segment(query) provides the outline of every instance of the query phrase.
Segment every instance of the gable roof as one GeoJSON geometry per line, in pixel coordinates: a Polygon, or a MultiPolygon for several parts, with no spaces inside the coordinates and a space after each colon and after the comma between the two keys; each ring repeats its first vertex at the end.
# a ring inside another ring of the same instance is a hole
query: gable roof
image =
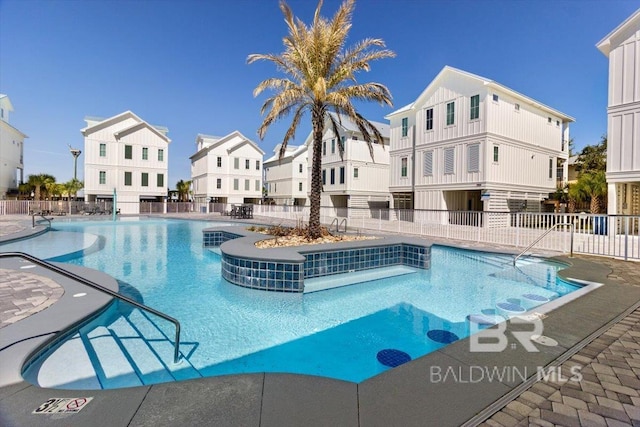
{"type": "Polygon", "coordinates": [[[386,119],[408,111],[415,110],[416,106],[421,104],[434,89],[438,87],[439,80],[445,76],[453,74],[467,77],[476,81],[486,87],[496,89],[506,93],[524,103],[532,105],[562,119],[565,122],[574,122],[575,119],[563,113],[505,86],[493,80],[449,66],[445,66],[418,97],[415,101],[385,116],[386,119]]]}
{"type": "Polygon", "coordinates": [[[604,55],[608,57],[612,47],[616,47],[630,37],[636,32],[640,30],[640,8],[619,25],[599,42],[595,45],[604,55]]]}
{"type": "Polygon", "coordinates": [[[241,146],[245,144],[249,144],[260,153],[264,155],[265,153],[257,144],[243,135],[238,131],[236,130],[223,137],[219,137],[202,134],[198,134],[196,138],[196,142],[203,139],[213,139],[214,143],[208,146],[203,148],[191,156],[190,155],[190,159],[192,159],[200,154],[204,152],[209,151],[221,145],[235,137],[238,137],[242,140],[228,148],[227,151],[229,153],[237,149],[241,146]]]}
{"type": "Polygon", "coordinates": [[[169,144],[171,141],[168,137],[159,131],[153,126],[149,125],[148,123],[143,121],[134,125],[114,133],[114,136],[118,139],[144,128],[147,128],[159,137],[164,140],[169,144]]]}
{"type": "MultiPolygon", "coordinates": [[[[171,140],[166,135],[168,132],[168,128],[161,126],[155,126],[151,125],[129,110],[119,114],[108,118],[104,118],[89,116],[85,116],[85,121],[87,122],[87,126],[80,130],[85,137],[95,132],[110,126],[114,124],[129,118],[132,118],[139,123],[137,124],[144,123],[159,136],[164,139],[169,143],[171,140]],[[90,124],[90,122],[98,122],[96,123],[90,124]]],[[[125,130],[122,130],[117,133],[121,133],[125,130]]]]}
{"type": "Polygon", "coordinates": [[[263,162],[265,164],[275,161],[281,161],[290,159],[292,160],[308,150],[308,146],[305,144],[298,146],[287,146],[287,150],[282,158],[279,157],[279,153],[280,143],[273,149],[274,155],[263,162]]]}
{"type": "MultiPolygon", "coordinates": [[[[351,132],[360,132],[358,127],[349,117],[336,114],[336,113],[331,112],[329,113],[343,130],[351,132]]],[[[369,120],[370,123],[375,126],[384,138],[390,138],[390,128],[389,124],[373,121],[369,120]]]]}

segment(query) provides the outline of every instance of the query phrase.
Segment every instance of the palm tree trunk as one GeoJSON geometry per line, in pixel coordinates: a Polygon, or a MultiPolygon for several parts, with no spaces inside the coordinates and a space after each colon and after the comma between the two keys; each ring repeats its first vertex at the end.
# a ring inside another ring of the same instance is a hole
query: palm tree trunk
{"type": "Polygon", "coordinates": [[[311,178],[310,209],[308,239],[316,239],[321,237],[320,210],[322,184],[321,179],[322,151],[321,153],[323,131],[324,125],[322,110],[318,108],[314,108],[312,112],[313,140],[313,152],[311,178]]]}
{"type": "Polygon", "coordinates": [[[568,213],[575,213],[576,211],[576,202],[575,198],[571,197],[570,197],[568,201],[567,206],[568,213]]]}
{"type": "Polygon", "coordinates": [[[598,196],[593,195],[591,198],[590,206],[590,210],[592,214],[599,214],[600,212],[600,207],[601,203],[600,201],[600,197],[598,196]]]}

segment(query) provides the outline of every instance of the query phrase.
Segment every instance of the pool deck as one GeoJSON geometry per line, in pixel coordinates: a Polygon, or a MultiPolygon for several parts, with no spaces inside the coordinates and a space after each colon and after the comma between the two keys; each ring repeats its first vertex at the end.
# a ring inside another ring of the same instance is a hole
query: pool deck
{"type": "MultiPolygon", "coordinates": [[[[186,425],[245,426],[429,426],[484,425],[488,426],[549,425],[640,425],[640,264],[606,258],[578,256],[574,258],[558,257],[573,265],[563,272],[568,277],[606,284],[550,313],[544,320],[544,334],[559,342],[555,347],[538,346],[539,352],[529,352],[520,345],[509,345],[502,353],[470,352],[469,338],[460,340],[442,349],[357,384],[320,377],[267,373],[225,376],[113,390],[61,390],[43,389],[24,382],[20,376],[21,363],[55,333],[65,329],[109,303],[108,298],[41,268],[21,269],[20,259],[0,259],[0,422],[1,426],[163,426],[186,425]],[[79,413],[43,415],[31,413],[48,399],[55,397],[93,397],[79,413]],[[488,369],[525,373],[534,377],[525,382],[510,375],[498,378],[478,377],[488,369]],[[563,375],[535,381],[537,367],[558,367],[563,375]],[[572,367],[583,376],[581,381],[570,380],[572,367]],[[84,298],[72,298],[80,290],[87,293],[84,298]]],[[[0,220],[0,241],[18,233],[30,234],[32,224],[17,219],[7,228],[0,220]]],[[[69,267],[106,286],[114,286],[114,280],[101,272],[69,267]]],[[[503,248],[481,246],[482,250],[503,248]]]]}

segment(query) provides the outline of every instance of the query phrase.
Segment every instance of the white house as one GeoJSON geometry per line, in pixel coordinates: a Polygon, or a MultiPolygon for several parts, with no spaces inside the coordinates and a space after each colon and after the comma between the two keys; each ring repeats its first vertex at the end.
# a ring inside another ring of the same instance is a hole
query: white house
{"type": "Polygon", "coordinates": [[[265,181],[268,198],[272,200],[277,205],[289,205],[304,206],[308,205],[308,164],[307,153],[308,149],[307,145],[295,146],[287,146],[284,154],[282,158],[278,157],[281,145],[279,143],[274,150],[274,155],[270,158],[264,161],[265,181]]]}
{"type": "Polygon", "coordinates": [[[391,128],[390,169],[390,187],[395,208],[473,211],[539,211],[543,200],[556,190],[557,181],[566,181],[569,132],[569,123],[575,121],[571,117],[489,79],[450,67],[446,65],[414,102],[388,115],[391,128]]]}
{"type": "Polygon", "coordinates": [[[597,48],[609,59],[607,155],[608,214],[640,215],[640,87],[638,83],[640,79],[640,8],[597,44],[597,48]]]}
{"type": "Polygon", "coordinates": [[[191,163],[191,171],[192,189],[195,201],[237,204],[250,203],[255,204],[260,203],[262,196],[262,160],[265,153],[255,143],[237,131],[235,131],[223,137],[198,134],[196,139],[197,152],[190,157],[191,163]]]}
{"type": "MultiPolygon", "coordinates": [[[[339,135],[335,135],[328,119],[325,125],[322,146],[322,183],[321,206],[337,208],[365,208],[376,209],[388,207],[390,202],[389,185],[389,128],[387,124],[371,121],[369,122],[376,127],[383,137],[383,144],[371,143],[372,151],[356,125],[346,117],[337,118],[334,114],[334,118],[339,124],[339,135]],[[340,156],[338,144],[341,140],[344,148],[343,157],[340,156]]],[[[309,147],[308,160],[313,158],[312,133],[304,143],[309,147]]],[[[364,215],[364,211],[353,209],[348,211],[350,217],[364,215]]],[[[311,180],[311,161],[309,161],[309,183],[311,180]]]]}
{"type": "Polygon", "coordinates": [[[130,111],[127,111],[107,119],[91,117],[84,118],[88,126],[80,130],[84,138],[84,192],[86,201],[112,200],[115,188],[117,195],[117,207],[124,213],[140,213],[140,203],[163,201],[168,192],[168,147],[171,140],[167,137],[168,129],[164,127],[151,125],[130,111]]]}
{"type": "Polygon", "coordinates": [[[24,178],[23,174],[24,168],[23,158],[24,144],[24,140],[27,136],[9,123],[9,114],[14,110],[8,95],[0,94],[0,199],[7,199],[7,193],[12,193],[17,195],[18,186],[23,182],[24,178]]]}

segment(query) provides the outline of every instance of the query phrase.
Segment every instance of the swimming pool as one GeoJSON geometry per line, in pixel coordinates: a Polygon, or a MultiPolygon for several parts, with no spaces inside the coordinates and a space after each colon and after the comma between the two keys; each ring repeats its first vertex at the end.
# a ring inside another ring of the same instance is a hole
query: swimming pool
{"type": "Polygon", "coordinates": [[[444,346],[454,337],[464,338],[469,334],[467,315],[491,314],[498,304],[518,303],[526,295],[535,295],[552,300],[579,288],[559,279],[556,274],[562,265],[526,259],[516,270],[511,265],[512,256],[480,253],[435,246],[432,251],[431,270],[404,269],[387,278],[373,280],[368,272],[350,274],[352,281],[360,274],[364,283],[305,294],[286,294],[252,290],[231,285],[221,278],[219,255],[202,247],[202,229],[212,226],[211,222],[168,220],[57,223],[52,233],[26,241],[0,246],[2,251],[24,250],[36,256],[43,250],[51,259],[97,269],[112,275],[120,282],[122,292],[178,319],[182,325],[181,364],[172,364],[172,326],[145,313],[116,304],[42,357],[25,372],[25,379],[44,387],[89,389],[124,387],[212,375],[258,372],[283,372],[316,375],[358,382],[389,369],[377,359],[382,350],[398,349],[414,359],[444,346]],[[64,255],[70,246],[67,241],[79,233],[83,248],[64,255]],[[74,361],[74,371],[67,369],[70,356],[74,361]],[[64,239],[54,243],[57,232],[64,239]]]}

